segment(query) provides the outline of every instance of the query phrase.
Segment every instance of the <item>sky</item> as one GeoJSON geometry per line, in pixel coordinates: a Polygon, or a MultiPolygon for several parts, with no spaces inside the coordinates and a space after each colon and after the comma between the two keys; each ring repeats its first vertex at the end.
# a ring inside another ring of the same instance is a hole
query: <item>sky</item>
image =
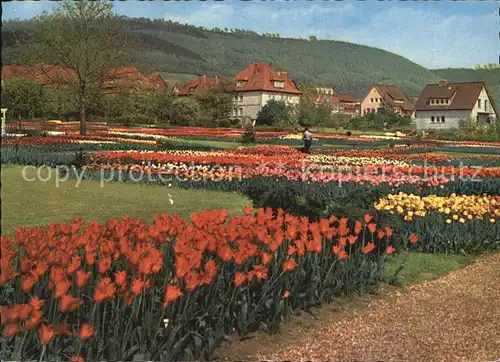
{"type": "MultiPolygon", "coordinates": [[[[286,37],[307,37],[313,35],[320,39],[340,40],[380,48],[400,55],[427,68],[472,67],[478,64],[499,62],[500,44],[500,1],[448,1],[379,1],[375,0],[361,1],[313,1],[299,0],[249,1],[227,0],[223,1],[113,1],[113,9],[117,14],[132,17],[143,17],[169,20],[212,28],[235,28],[252,30],[258,33],[277,33],[286,37]]],[[[49,11],[57,5],[57,1],[2,2],[2,19],[29,19],[45,10],[49,11]]]]}

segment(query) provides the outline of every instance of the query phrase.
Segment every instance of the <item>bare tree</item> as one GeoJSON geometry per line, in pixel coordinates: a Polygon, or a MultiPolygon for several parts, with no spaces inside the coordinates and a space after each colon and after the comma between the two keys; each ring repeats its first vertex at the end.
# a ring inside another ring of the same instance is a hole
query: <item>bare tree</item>
{"type": "Polygon", "coordinates": [[[37,18],[39,27],[37,34],[36,49],[37,57],[54,66],[65,68],[72,73],[71,79],[58,79],[58,83],[65,82],[68,90],[75,94],[80,116],[80,134],[85,135],[87,131],[87,113],[90,107],[91,96],[113,85],[117,75],[112,69],[122,65],[128,53],[133,47],[123,23],[119,17],[113,14],[111,4],[100,1],[89,1],[83,0],[75,1],[65,0],[51,13],[44,12],[37,18]]]}

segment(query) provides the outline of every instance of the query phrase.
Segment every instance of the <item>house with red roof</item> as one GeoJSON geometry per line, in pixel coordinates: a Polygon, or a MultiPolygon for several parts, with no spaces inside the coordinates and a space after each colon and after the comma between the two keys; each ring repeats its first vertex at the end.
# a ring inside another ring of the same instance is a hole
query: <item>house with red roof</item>
{"type": "Polygon", "coordinates": [[[174,92],[179,96],[187,96],[192,95],[199,91],[204,89],[208,89],[216,86],[220,84],[221,79],[218,77],[210,77],[206,75],[202,75],[183,86],[181,86],[174,88],[174,92]]]}
{"type": "MultiPolygon", "coordinates": [[[[19,77],[47,86],[59,86],[66,85],[76,82],[75,72],[72,70],[52,65],[22,66],[17,66],[7,65],[2,67],[1,73],[2,79],[6,79],[19,77]]],[[[121,67],[109,70],[109,77],[107,85],[112,86],[133,87],[139,89],[147,89],[157,91],[165,91],[167,87],[166,83],[159,74],[145,74],[141,72],[135,67],[121,67]]]]}
{"type": "Polygon", "coordinates": [[[254,62],[236,75],[233,79],[235,82],[235,106],[232,113],[233,119],[240,119],[244,116],[248,116],[253,120],[257,119],[257,114],[268,101],[272,100],[285,102],[290,105],[295,105],[299,103],[302,92],[298,88],[295,82],[289,77],[287,72],[279,70],[273,69],[270,64],[262,62],[254,62]]]}
{"type": "Polygon", "coordinates": [[[318,105],[320,104],[329,103],[332,107],[332,113],[336,114],[340,114],[353,115],[359,114],[360,110],[360,102],[353,96],[349,94],[338,93],[333,86],[329,85],[317,85],[313,86],[317,93],[317,97],[313,102],[318,105]]]}

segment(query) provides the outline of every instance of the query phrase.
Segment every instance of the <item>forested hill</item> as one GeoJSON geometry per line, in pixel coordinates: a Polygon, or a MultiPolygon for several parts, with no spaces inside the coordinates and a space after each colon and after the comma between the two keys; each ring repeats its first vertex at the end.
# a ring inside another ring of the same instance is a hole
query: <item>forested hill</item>
{"type": "MultiPolygon", "coordinates": [[[[281,38],[276,35],[260,35],[252,31],[219,29],[212,30],[160,20],[123,18],[123,20],[141,39],[146,51],[139,53],[131,62],[145,72],[153,72],[183,74],[205,74],[213,76],[233,76],[253,61],[271,62],[274,67],[286,70],[298,83],[311,82],[335,85],[338,90],[362,97],[371,85],[377,83],[397,84],[410,96],[417,97],[425,84],[438,81],[447,74],[454,75],[447,70],[442,72],[429,70],[398,55],[375,48],[337,41],[309,39],[293,39],[281,38]]],[[[4,23],[2,28],[3,46],[2,52],[3,64],[23,64],[23,51],[29,46],[29,31],[34,27],[31,21],[10,21],[4,23]]],[[[449,81],[456,80],[450,76],[449,81]]]]}

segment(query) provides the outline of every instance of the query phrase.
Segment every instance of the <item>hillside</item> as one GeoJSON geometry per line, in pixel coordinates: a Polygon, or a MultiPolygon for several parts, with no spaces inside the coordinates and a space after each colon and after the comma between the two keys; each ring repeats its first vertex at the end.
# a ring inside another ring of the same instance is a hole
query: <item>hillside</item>
{"type": "MultiPolygon", "coordinates": [[[[460,70],[429,70],[398,55],[375,48],[337,41],[294,39],[260,35],[251,31],[241,30],[224,31],[220,30],[209,30],[199,27],[160,20],[141,19],[130,19],[124,18],[124,22],[141,40],[145,50],[137,54],[130,62],[146,73],[157,72],[168,75],[166,78],[183,82],[190,79],[196,74],[205,74],[213,76],[232,76],[254,61],[263,61],[272,63],[274,67],[287,70],[293,79],[300,83],[310,82],[334,84],[339,91],[353,94],[357,97],[362,97],[373,83],[398,84],[410,97],[417,97],[426,83],[435,82],[444,77],[451,81],[459,80],[462,75],[460,70]]],[[[33,28],[33,21],[8,21],[3,24],[2,31],[3,43],[2,58],[3,64],[23,64],[25,51],[29,46],[29,35],[33,28]]],[[[490,83],[498,80],[485,71],[483,75],[490,83]]],[[[474,76],[474,69],[467,72],[470,76],[474,76]]]]}

